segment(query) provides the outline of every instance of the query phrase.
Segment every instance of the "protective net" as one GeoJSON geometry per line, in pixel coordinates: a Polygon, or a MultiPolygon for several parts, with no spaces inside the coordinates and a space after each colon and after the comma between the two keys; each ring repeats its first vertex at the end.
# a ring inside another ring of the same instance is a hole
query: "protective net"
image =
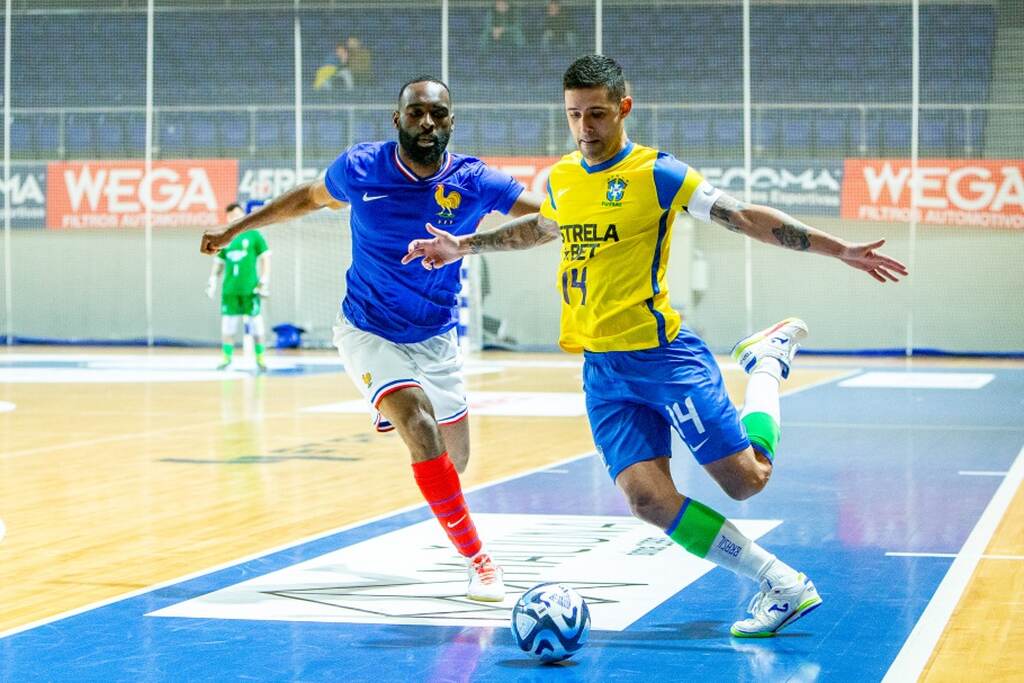
{"type": "MultiPolygon", "coordinates": [[[[826,350],[929,350],[1024,353],[1024,319],[1018,299],[1024,285],[1024,8],[1011,0],[933,1],[450,0],[406,1],[139,0],[97,1],[15,0],[3,19],[10,36],[9,81],[5,81],[4,249],[0,333],[20,339],[214,343],[219,336],[218,303],[204,296],[211,261],[197,252],[200,232],[223,221],[226,204],[264,201],[319,175],[341,151],[355,142],[395,138],[391,117],[402,82],[427,73],[451,84],[456,122],[450,149],[482,158],[542,191],[549,166],[574,146],[562,111],[561,75],[575,56],[600,50],[623,64],[635,106],[627,126],[632,140],[672,153],[738,199],[767,204],[855,243],[885,238],[884,251],[913,266],[910,279],[884,286],[834,260],[778,249],[684,217],[676,221],[668,282],[673,303],[716,350],[725,350],[744,333],[791,314],[806,318],[812,329],[811,348],[826,350]]],[[[351,251],[346,212],[322,212],[264,232],[272,253],[271,297],[264,304],[269,327],[287,322],[307,329],[306,344],[328,345],[351,251]]],[[[467,258],[472,334],[483,345],[529,350],[555,348],[560,297],[554,281],[560,249],[551,244],[533,251],[467,258]]]]}

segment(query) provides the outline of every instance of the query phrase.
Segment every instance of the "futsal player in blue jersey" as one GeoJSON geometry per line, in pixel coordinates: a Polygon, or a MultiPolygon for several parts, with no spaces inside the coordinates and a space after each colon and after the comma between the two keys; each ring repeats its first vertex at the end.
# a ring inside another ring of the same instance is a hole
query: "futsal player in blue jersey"
{"type": "Polygon", "coordinates": [[[456,326],[459,274],[456,268],[432,271],[401,267],[400,261],[410,240],[421,233],[428,220],[454,235],[472,234],[483,216],[493,211],[519,216],[537,212],[543,199],[528,192],[510,176],[487,167],[481,160],[446,151],[454,120],[449,87],[432,77],[421,77],[404,85],[399,94],[399,109],[392,114],[399,141],[356,144],[342,153],[329,167],[324,178],[298,186],[222,230],[207,232],[202,239],[201,252],[214,254],[240,232],[294,219],[319,209],[349,206],[353,257],[346,276],[347,289],[334,330],[334,341],[344,361],[346,371],[375,412],[378,431],[397,430],[410,452],[414,478],[453,545],[467,559],[469,579],[468,598],[483,601],[502,601],[505,593],[501,570],[484,550],[462,493],[458,473],[463,471],[469,458],[468,412],[456,326]]]}
{"type": "Polygon", "coordinates": [[[687,551],[759,582],[761,588],[749,605],[750,618],[735,622],[730,632],[737,637],[770,637],[822,603],[812,582],[747,537],[717,511],[678,492],[669,470],[670,434],[674,429],[708,473],[730,497],[743,500],[761,491],[772,473],[780,434],[779,383],[788,376],[794,353],[808,330],[799,318],[785,319],[735,344],[732,357],[750,374],[742,414],[730,403],[716,362],[704,342],[685,326],[670,304],[665,278],[674,218],[679,211],[776,246],[834,257],[884,283],[908,274],[902,263],[877,251],[883,241],[855,245],[804,224],[775,209],[740,202],[708,184],[697,171],[668,154],[629,141],[624,125],[632,107],[620,66],[608,56],[588,55],[573,62],[562,80],[567,119],[579,150],[562,158],[551,170],[546,200],[539,214],[522,217],[492,232],[458,236],[428,225],[434,239],[413,240],[403,262],[420,259],[425,269],[440,268],[465,254],[526,248],[561,238],[562,259],[556,282],[562,301],[560,346],[567,351],[584,353],[583,377],[588,416],[596,446],[636,517],[658,526],[687,551]]]}

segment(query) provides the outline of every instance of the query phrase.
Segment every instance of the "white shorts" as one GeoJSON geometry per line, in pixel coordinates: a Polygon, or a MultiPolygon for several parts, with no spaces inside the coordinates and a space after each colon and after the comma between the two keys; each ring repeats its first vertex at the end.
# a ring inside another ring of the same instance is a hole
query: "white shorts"
{"type": "Polygon", "coordinates": [[[389,341],[379,336],[356,328],[340,314],[333,329],[333,342],[342,357],[346,372],[373,409],[375,427],[380,433],[395,429],[377,410],[381,400],[390,393],[407,387],[420,387],[431,401],[438,424],[452,424],[466,417],[468,410],[462,368],[463,360],[455,329],[418,343],[404,344],[389,341]]]}

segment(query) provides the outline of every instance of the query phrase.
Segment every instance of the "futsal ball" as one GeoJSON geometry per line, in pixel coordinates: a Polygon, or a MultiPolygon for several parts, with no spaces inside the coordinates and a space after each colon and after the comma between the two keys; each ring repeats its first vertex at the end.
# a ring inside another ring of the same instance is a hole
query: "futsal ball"
{"type": "Polygon", "coordinates": [[[572,656],[586,644],[590,626],[590,616],[588,607],[583,599],[577,592],[565,585],[554,583],[547,583],[535,586],[523,594],[513,609],[511,627],[515,643],[522,649],[545,663],[562,661],[572,656]]]}

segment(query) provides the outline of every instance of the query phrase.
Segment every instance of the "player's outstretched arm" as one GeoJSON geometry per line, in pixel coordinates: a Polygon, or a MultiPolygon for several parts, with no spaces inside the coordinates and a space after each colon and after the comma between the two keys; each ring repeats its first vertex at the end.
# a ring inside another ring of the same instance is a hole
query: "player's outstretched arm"
{"type": "Polygon", "coordinates": [[[865,272],[881,283],[889,281],[898,282],[899,277],[909,275],[905,264],[875,250],[884,245],[884,240],[867,243],[850,243],[828,233],[809,226],[781,211],[770,207],[745,203],[723,193],[710,210],[712,220],[732,231],[737,232],[766,243],[798,251],[804,251],[835,257],[852,267],[865,272]]]}
{"type": "Polygon", "coordinates": [[[203,234],[201,244],[201,252],[205,254],[214,254],[229,243],[238,234],[247,230],[256,229],[282,222],[295,219],[322,208],[340,208],[346,205],[330,195],[322,178],[298,186],[265,204],[258,209],[224,228],[212,229],[203,234]]]}
{"type": "Polygon", "coordinates": [[[419,258],[423,267],[429,270],[439,268],[454,262],[467,255],[489,252],[528,249],[551,241],[560,237],[557,223],[539,214],[535,213],[519,217],[491,231],[457,237],[428,223],[425,229],[433,235],[433,239],[414,240],[409,244],[407,253],[402,259],[402,264],[407,264],[419,258]]]}

